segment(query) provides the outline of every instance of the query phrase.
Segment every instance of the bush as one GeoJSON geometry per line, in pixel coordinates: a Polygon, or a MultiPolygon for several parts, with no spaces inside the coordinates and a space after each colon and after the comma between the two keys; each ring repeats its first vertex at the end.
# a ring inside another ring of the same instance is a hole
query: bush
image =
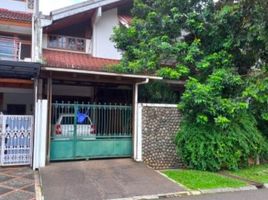
{"type": "Polygon", "coordinates": [[[256,122],[252,116],[244,115],[236,123],[232,123],[228,128],[224,129],[208,124],[204,125],[195,123],[190,123],[186,121],[182,122],[181,129],[177,135],[176,138],[177,151],[184,164],[190,168],[201,170],[218,171],[224,169],[234,170],[248,165],[248,159],[256,159],[257,156],[265,156],[267,149],[267,143],[262,135],[256,127],[256,122]]]}

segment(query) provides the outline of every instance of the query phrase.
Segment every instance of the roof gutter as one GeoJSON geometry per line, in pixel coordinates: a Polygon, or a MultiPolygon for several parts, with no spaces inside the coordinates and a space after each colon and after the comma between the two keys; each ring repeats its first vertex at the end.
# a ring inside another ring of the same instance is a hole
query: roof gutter
{"type": "Polygon", "coordinates": [[[149,83],[149,78],[146,78],[145,80],[141,82],[135,83],[134,94],[134,118],[133,123],[134,141],[134,159],[137,161],[142,161],[142,136],[140,132],[139,134],[138,127],[138,88],[141,84],[142,85],[149,83]]]}

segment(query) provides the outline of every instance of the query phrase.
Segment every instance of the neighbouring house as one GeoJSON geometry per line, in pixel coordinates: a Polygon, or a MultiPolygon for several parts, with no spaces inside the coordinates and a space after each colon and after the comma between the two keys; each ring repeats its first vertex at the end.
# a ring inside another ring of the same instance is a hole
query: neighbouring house
{"type": "MultiPolygon", "coordinates": [[[[35,169],[42,167],[51,162],[58,161],[99,158],[131,157],[135,160],[142,161],[142,148],[147,143],[142,143],[142,134],[140,130],[142,116],[138,114],[138,86],[147,83],[151,80],[162,80],[161,77],[143,75],[121,74],[111,72],[110,68],[121,60],[121,52],[117,50],[111,39],[114,27],[119,26],[129,27],[131,20],[130,12],[133,2],[129,0],[90,0],[53,11],[48,15],[42,15],[38,9],[38,1],[23,0],[19,1],[5,0],[0,11],[0,101],[1,165],[18,165],[25,164],[30,165],[35,169]]],[[[166,151],[176,150],[173,146],[166,151]]],[[[167,156],[160,152],[162,158],[167,156]]],[[[169,110],[164,111],[169,116],[169,110]]],[[[161,131],[162,136],[166,133],[161,131]]],[[[169,82],[174,85],[178,83],[169,82]]],[[[148,149],[146,155],[150,154],[148,149]]],[[[145,137],[144,141],[149,141],[145,137]]]]}
{"type": "Polygon", "coordinates": [[[0,137],[0,165],[29,165],[32,161],[32,149],[33,125],[34,121],[33,117],[34,113],[35,95],[35,80],[39,74],[40,64],[33,62],[32,55],[32,23],[33,7],[34,1],[30,0],[21,1],[7,0],[3,0],[0,4],[0,137]]]}

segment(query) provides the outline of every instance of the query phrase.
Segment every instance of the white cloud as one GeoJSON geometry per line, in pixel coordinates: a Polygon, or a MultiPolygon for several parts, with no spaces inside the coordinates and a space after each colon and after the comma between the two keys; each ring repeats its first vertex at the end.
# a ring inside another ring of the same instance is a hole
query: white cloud
{"type": "Polygon", "coordinates": [[[50,12],[50,11],[64,7],[77,3],[84,1],[86,0],[40,0],[40,11],[42,11],[44,15],[45,14],[49,14],[50,12]]]}

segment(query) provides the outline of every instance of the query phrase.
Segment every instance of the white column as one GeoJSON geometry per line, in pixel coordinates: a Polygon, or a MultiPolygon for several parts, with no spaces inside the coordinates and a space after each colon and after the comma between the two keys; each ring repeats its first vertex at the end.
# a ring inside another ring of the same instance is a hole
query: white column
{"type": "Polygon", "coordinates": [[[34,144],[34,148],[33,165],[33,169],[37,169],[41,167],[44,167],[46,162],[46,153],[47,127],[47,119],[48,101],[46,100],[38,100],[36,104],[35,115],[35,125],[34,144]]]}
{"type": "Polygon", "coordinates": [[[137,147],[136,161],[140,162],[143,161],[142,158],[142,111],[143,107],[142,104],[138,104],[137,119],[137,147]]]}
{"type": "MultiPolygon", "coordinates": [[[[149,83],[149,78],[146,78],[144,81],[136,83],[134,86],[134,117],[133,121],[134,123],[133,127],[134,127],[133,131],[134,133],[133,137],[134,141],[133,143],[134,147],[134,152],[133,156],[134,160],[138,161],[138,154],[139,148],[138,149],[139,142],[141,145],[141,141],[139,141],[138,134],[138,90],[139,85],[143,85],[149,83]]],[[[140,154],[142,153],[141,151],[140,154]]]]}

